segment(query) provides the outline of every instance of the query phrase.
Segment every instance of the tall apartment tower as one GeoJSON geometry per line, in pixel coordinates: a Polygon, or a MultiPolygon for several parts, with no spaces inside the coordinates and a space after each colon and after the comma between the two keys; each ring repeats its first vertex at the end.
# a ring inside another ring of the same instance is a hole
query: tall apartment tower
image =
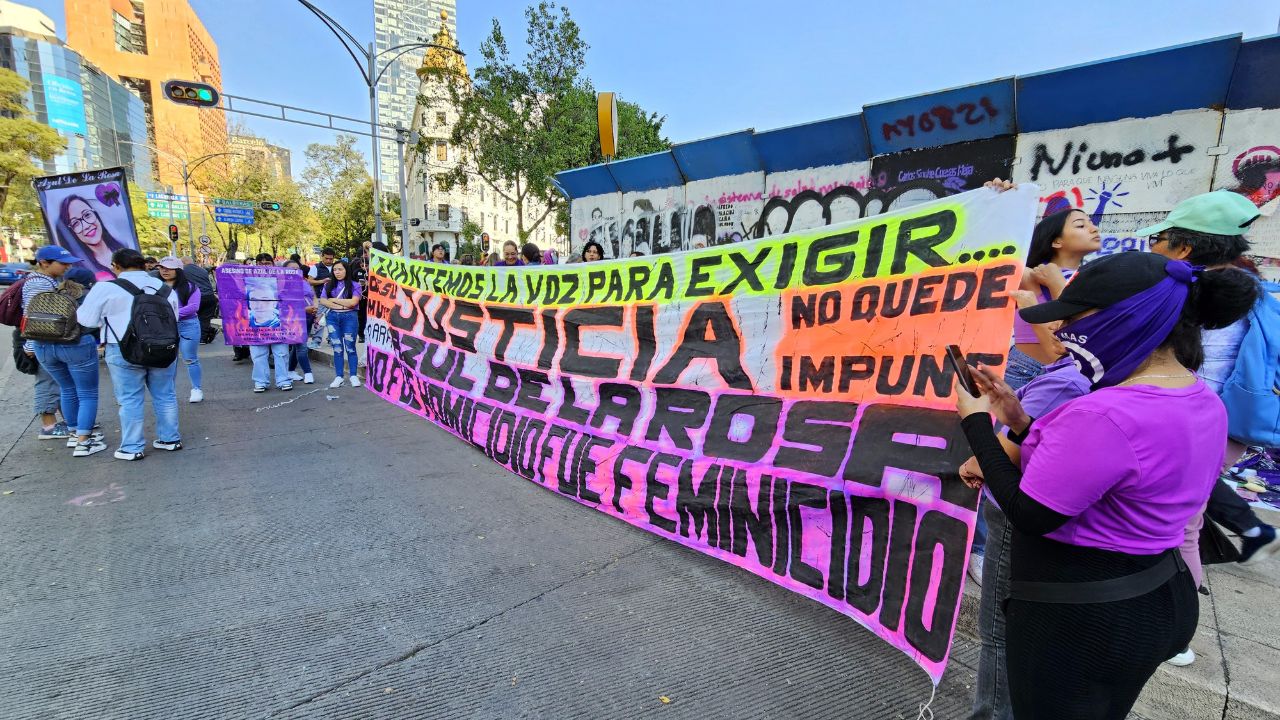
{"type": "MultiPolygon", "coordinates": [[[[136,91],[144,102],[147,122],[154,144],[162,150],[180,158],[193,159],[205,154],[227,151],[227,130],[225,114],[219,110],[194,108],[170,102],[163,97],[163,83],[171,78],[209,83],[221,89],[221,75],[216,44],[187,0],[65,0],[67,44],[90,61],[136,91]]],[[[160,153],[155,157],[156,173],[162,183],[181,186],[180,165],[160,153]]]]}
{"type": "MultiPolygon", "coordinates": [[[[374,0],[375,52],[380,52],[405,43],[430,41],[442,28],[447,28],[450,35],[456,37],[456,0],[374,0]]],[[[405,54],[383,76],[379,86],[379,119],[382,124],[391,126],[397,124],[409,129],[413,120],[420,81],[415,71],[422,65],[425,50],[415,50],[405,54]]],[[[384,140],[379,142],[382,184],[385,192],[394,194],[398,186],[398,145],[393,141],[384,140]]],[[[388,53],[384,58],[392,57],[395,53],[388,53]]]]}

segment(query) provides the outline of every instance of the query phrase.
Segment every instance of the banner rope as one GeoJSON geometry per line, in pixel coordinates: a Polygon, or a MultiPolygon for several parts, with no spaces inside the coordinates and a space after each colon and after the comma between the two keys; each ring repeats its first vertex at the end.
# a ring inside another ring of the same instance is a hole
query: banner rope
{"type": "Polygon", "coordinates": [[[934,720],[934,713],[930,707],[936,695],[937,685],[934,685],[929,700],[925,703],[920,705],[918,714],[916,720],[934,720]]]}

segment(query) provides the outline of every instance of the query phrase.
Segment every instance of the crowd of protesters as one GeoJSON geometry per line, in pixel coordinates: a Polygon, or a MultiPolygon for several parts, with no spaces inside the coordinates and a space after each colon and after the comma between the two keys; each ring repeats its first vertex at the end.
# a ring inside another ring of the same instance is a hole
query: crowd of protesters
{"type": "MultiPolygon", "coordinates": [[[[1241,349],[1269,290],[1245,256],[1250,247],[1246,235],[1260,211],[1242,195],[1220,190],[1183,200],[1162,222],[1137,233],[1150,238],[1148,250],[1087,259],[1100,249],[1100,234],[1089,215],[1075,208],[1043,217],[1034,231],[1016,304],[1013,336],[1002,374],[985,365],[970,369],[979,394],[957,391],[957,409],[974,456],[956,470],[959,479],[983,490],[970,575],[980,584],[979,633],[982,645],[973,718],[1051,717],[1124,718],[1159,664],[1190,665],[1205,562],[1257,562],[1280,551],[1275,529],[1261,520],[1230,482],[1230,472],[1256,438],[1278,430],[1248,427],[1220,397],[1239,363],[1252,361],[1241,349]],[[1218,524],[1240,537],[1240,549],[1224,540],[1218,524]]],[[[192,404],[205,400],[199,345],[212,339],[208,321],[217,302],[208,272],[184,257],[146,258],[132,249],[111,256],[112,280],[75,272],[81,259],[56,246],[41,248],[21,290],[22,310],[52,292],[74,297],[80,334],[71,342],[21,339],[20,354],[35,362],[35,412],[40,419],[40,439],[64,440],[78,458],[107,449],[97,423],[99,346],[103,351],[119,407],[121,438],[115,457],[132,461],[144,457],[144,396],[150,393],[156,418],[156,450],[182,449],[175,384],[179,360],[186,368],[192,404]],[[121,347],[131,333],[130,309],[139,294],[154,295],[171,307],[179,341],[173,362],[162,368],[131,362],[121,347]]],[[[281,265],[297,270],[313,292],[306,305],[307,337],[320,327],[333,349],[334,388],[360,385],[357,343],[363,341],[370,246],[362,255],[343,259],[327,247],[309,268],[296,255],[281,265]]],[[[247,347],[254,392],[314,382],[308,342],[247,347]]],[[[495,268],[558,264],[557,253],[508,241],[478,264],[495,268]]],[[[591,240],[569,262],[603,261],[604,247],[591,240]]],[[[451,260],[449,247],[435,244],[429,262],[475,265],[471,256],[451,260]]],[[[254,262],[275,266],[275,258],[264,252],[254,262]]],[[[992,181],[995,192],[1015,187],[1006,181],[992,181]]]]}
{"type": "MultiPolygon", "coordinates": [[[[1276,530],[1260,520],[1230,482],[1229,471],[1245,451],[1243,436],[1272,433],[1276,428],[1244,428],[1218,394],[1238,363],[1258,361],[1240,355],[1250,310],[1265,302],[1264,288],[1243,255],[1249,248],[1245,234],[1260,212],[1246,197],[1220,190],[1183,200],[1163,222],[1136,233],[1150,239],[1150,252],[1121,253],[1082,263],[1099,245],[1099,232],[1087,215],[1073,209],[1045,217],[1037,226],[1017,303],[1017,325],[1003,377],[985,366],[972,369],[979,396],[957,391],[957,406],[974,456],[957,471],[964,482],[984,488],[980,513],[985,522],[984,560],[971,566],[980,576],[979,633],[982,647],[972,718],[1125,718],[1159,664],[1188,665],[1196,658],[1189,645],[1197,625],[1204,562],[1256,562],[1277,553],[1276,530]],[[1240,535],[1240,550],[1224,540],[1215,522],[1240,535]]],[[[1013,185],[997,180],[989,185],[1001,191],[1013,185]]]]}

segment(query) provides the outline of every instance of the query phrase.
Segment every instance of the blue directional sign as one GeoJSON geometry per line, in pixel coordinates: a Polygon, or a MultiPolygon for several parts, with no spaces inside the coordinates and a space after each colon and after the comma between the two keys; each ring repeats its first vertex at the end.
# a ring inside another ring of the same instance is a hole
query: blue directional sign
{"type": "Polygon", "coordinates": [[[234,224],[251,225],[255,223],[255,213],[253,208],[248,208],[224,206],[216,206],[213,208],[215,221],[234,224]]]}

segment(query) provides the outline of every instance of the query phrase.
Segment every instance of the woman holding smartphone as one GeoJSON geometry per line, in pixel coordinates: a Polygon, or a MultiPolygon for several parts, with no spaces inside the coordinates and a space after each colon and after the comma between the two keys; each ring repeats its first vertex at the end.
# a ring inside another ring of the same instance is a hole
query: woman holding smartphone
{"type": "Polygon", "coordinates": [[[1223,447],[1202,439],[1226,434],[1226,413],[1221,401],[1192,371],[1202,363],[1201,329],[1224,327],[1246,314],[1257,297],[1256,284],[1237,269],[1205,271],[1149,253],[1123,253],[1102,258],[1083,268],[1057,299],[1018,311],[1031,324],[1065,321],[1055,334],[1093,390],[1036,419],[1029,417],[1009,386],[986,367],[974,372],[982,397],[956,393],[962,423],[985,483],[1012,525],[1010,594],[1005,603],[1008,686],[1014,717],[1124,719],[1159,664],[1186,647],[1198,620],[1198,595],[1178,552],[1188,521],[1201,510],[1221,469],[1223,447]],[[992,414],[1010,429],[1006,438],[1021,448],[1021,468],[1010,460],[993,431],[992,414]]]}

